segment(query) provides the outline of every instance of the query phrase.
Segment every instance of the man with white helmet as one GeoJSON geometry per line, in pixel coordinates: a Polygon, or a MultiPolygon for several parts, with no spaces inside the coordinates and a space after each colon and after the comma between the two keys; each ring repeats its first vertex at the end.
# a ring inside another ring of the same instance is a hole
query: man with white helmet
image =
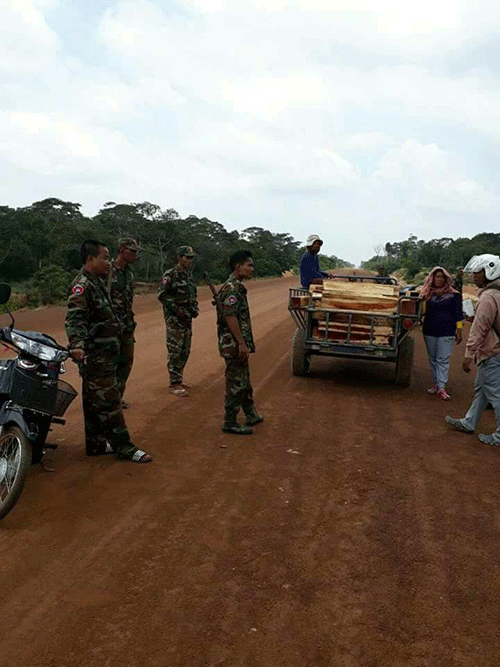
{"type": "Polygon", "coordinates": [[[497,428],[493,434],[477,436],[482,443],[500,446],[500,258],[494,255],[484,254],[472,258],[464,269],[464,273],[473,273],[473,279],[479,290],[479,298],[473,323],[470,330],[463,363],[463,371],[470,373],[472,362],[476,362],[478,366],[473,401],[465,417],[457,420],[446,415],[446,421],[457,430],[467,433],[473,433],[486,406],[491,403],[496,414],[497,428]]]}
{"type": "Polygon", "coordinates": [[[329,274],[321,271],[319,265],[319,261],[318,254],[323,243],[323,242],[318,235],[313,234],[308,236],[306,243],[306,251],[301,259],[300,268],[300,274],[301,284],[304,289],[308,289],[313,279],[320,279],[329,277],[329,274]]]}

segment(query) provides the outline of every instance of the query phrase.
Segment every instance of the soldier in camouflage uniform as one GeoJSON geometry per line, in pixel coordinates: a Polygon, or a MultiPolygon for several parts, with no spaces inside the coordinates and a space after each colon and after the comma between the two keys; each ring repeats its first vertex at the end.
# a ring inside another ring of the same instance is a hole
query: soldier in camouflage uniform
{"type": "Polygon", "coordinates": [[[177,266],[165,272],[158,293],[158,298],[163,305],[163,309],[167,333],[168,367],[170,378],[170,392],[179,397],[185,397],[189,395],[187,386],[183,381],[183,371],[189,357],[192,337],[192,319],[197,317],[199,313],[196,286],[191,271],[192,264],[195,254],[192,247],[182,246],[177,249],[178,262],[177,266]]]}
{"type": "Polygon", "coordinates": [[[123,399],[126,383],[131,371],[133,363],[135,338],[134,333],[136,326],[133,310],[134,282],[134,276],[131,265],[137,258],[140,249],[137,241],[131,238],[124,238],[119,240],[119,253],[117,258],[112,262],[110,271],[108,275],[108,285],[112,303],[116,313],[122,323],[121,344],[117,367],[117,375],[119,388],[122,399],[122,408],[126,409],[131,406],[123,399]]]}
{"type": "Polygon", "coordinates": [[[247,294],[243,280],[252,278],[254,265],[251,252],[243,250],[237,252],[231,257],[230,264],[232,272],[229,278],[222,286],[218,294],[218,331],[219,351],[226,364],[226,382],[225,413],[222,432],[245,435],[253,432],[252,427],[264,421],[255,409],[249,369],[249,354],[255,352],[247,294]],[[246,416],[246,425],[239,424],[237,418],[241,408],[246,416]]]}
{"type": "Polygon", "coordinates": [[[464,268],[462,267],[458,267],[456,276],[453,283],[453,286],[461,295],[463,291],[463,278],[464,268]]]}
{"type": "Polygon", "coordinates": [[[97,241],[90,240],[83,243],[81,248],[82,270],[69,288],[66,322],[66,332],[69,340],[71,357],[78,363],[82,381],[82,395],[85,427],[86,455],[97,455],[106,453],[108,444],[118,457],[140,463],[145,463],[153,460],[150,455],[134,446],[130,439],[123,415],[117,377],[117,363],[120,347],[120,322],[111,302],[105,281],[110,268],[109,253],[107,247],[97,241]]]}

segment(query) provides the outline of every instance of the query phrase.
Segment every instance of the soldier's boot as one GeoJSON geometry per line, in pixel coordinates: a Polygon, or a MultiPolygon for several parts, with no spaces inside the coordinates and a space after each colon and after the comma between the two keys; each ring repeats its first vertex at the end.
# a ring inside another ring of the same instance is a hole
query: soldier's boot
{"type": "Polygon", "coordinates": [[[103,455],[108,453],[108,444],[106,439],[102,438],[98,438],[94,439],[87,439],[86,444],[86,456],[96,456],[103,455]]]}
{"type": "Polygon", "coordinates": [[[237,416],[234,412],[230,412],[226,411],[224,421],[222,427],[222,431],[225,433],[229,433],[241,435],[249,435],[253,433],[253,429],[238,423],[237,416]]]}
{"type": "Polygon", "coordinates": [[[224,422],[221,430],[225,433],[229,433],[241,435],[248,435],[253,434],[253,429],[238,423],[232,424],[227,424],[224,422]]]}
{"type": "Polygon", "coordinates": [[[264,417],[257,413],[257,412],[253,406],[251,409],[245,410],[246,419],[245,422],[246,426],[251,427],[264,422],[264,417]]]}

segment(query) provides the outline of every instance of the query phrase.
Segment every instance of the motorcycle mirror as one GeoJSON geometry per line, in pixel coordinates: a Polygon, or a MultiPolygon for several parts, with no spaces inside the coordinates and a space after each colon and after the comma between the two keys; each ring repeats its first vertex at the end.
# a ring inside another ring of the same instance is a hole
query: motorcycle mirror
{"type": "Polygon", "coordinates": [[[2,305],[6,304],[9,300],[11,296],[11,286],[8,284],[4,283],[0,283],[0,304],[2,305]]]}

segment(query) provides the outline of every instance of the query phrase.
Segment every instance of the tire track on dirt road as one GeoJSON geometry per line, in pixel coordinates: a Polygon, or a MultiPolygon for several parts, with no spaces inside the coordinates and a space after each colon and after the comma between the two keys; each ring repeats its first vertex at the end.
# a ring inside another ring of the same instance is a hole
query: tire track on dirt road
{"type": "MultiPolygon", "coordinates": [[[[69,488],[67,497],[72,509],[58,507],[55,499],[50,511],[61,527],[66,524],[67,530],[55,537],[52,527],[32,533],[33,544],[42,532],[57,540],[60,551],[55,557],[53,541],[45,544],[47,560],[40,558],[19,567],[17,580],[24,579],[24,585],[16,585],[11,597],[5,596],[2,603],[6,608],[5,620],[14,629],[0,651],[6,651],[39,626],[45,627],[45,632],[55,636],[58,623],[68,622],[63,614],[56,623],[53,618],[49,630],[46,619],[56,607],[63,607],[76,602],[80,590],[80,606],[96,605],[102,590],[104,602],[109,598],[105,583],[117,568],[117,563],[127,563],[125,569],[135,570],[138,559],[137,554],[129,549],[136,534],[144,531],[145,526],[156,525],[155,515],[159,512],[166,517],[167,525],[183,524],[183,514],[198,510],[196,505],[189,509],[188,499],[192,502],[193,490],[203,486],[215,474],[210,459],[222,456],[217,441],[225,436],[220,432],[223,394],[223,364],[217,359],[220,370],[202,381],[189,401],[181,402],[174,398],[170,406],[159,411],[148,426],[157,440],[168,445],[168,449],[155,451],[156,463],[154,467],[134,468],[125,475],[145,479],[148,488],[140,488],[140,497],[131,503],[122,495],[128,481],[123,479],[124,467],[108,458],[93,465],[93,475],[85,480],[95,483],[95,474],[101,490],[108,489],[104,496],[94,495],[91,488],[78,483],[78,488],[69,488]],[[110,499],[109,489],[114,486],[117,497],[103,512],[102,502],[110,499]],[[206,439],[207,433],[216,442],[215,447],[204,447],[199,435],[206,439]],[[89,546],[75,559],[80,541],[89,546]],[[172,406],[175,406],[175,420],[171,419],[172,406]],[[116,523],[116,511],[120,511],[120,521],[116,523]],[[114,468],[118,468],[119,484],[114,468]],[[165,423],[164,412],[170,417],[165,423]],[[14,617],[9,610],[15,610],[14,617]]],[[[266,336],[260,346],[264,356],[268,347],[272,350],[263,369],[264,378],[272,376],[275,351],[291,328],[285,308],[279,317],[282,321],[266,336]]],[[[282,293],[268,300],[268,308],[261,308],[261,315],[265,319],[267,310],[283,303],[282,293]]],[[[259,390],[261,371],[259,365],[254,375],[257,395],[259,390]]],[[[11,535],[10,549],[15,546],[15,536],[11,535]]],[[[71,466],[65,473],[70,475],[74,472],[71,466]]],[[[32,650],[36,650],[36,644],[32,642],[32,650]]]]}
{"type": "Polygon", "coordinates": [[[109,458],[90,462],[81,455],[81,435],[76,422],[69,427],[56,476],[33,476],[22,504],[0,527],[1,545],[0,613],[9,633],[0,645],[0,666],[115,667],[235,667],[383,667],[496,667],[498,660],[498,618],[500,590],[499,452],[446,428],[444,414],[464,411],[471,391],[471,378],[461,379],[459,353],[452,358],[451,405],[425,394],[429,373],[419,331],[414,382],[408,391],[392,386],[392,366],[314,359],[310,378],[296,378],[290,374],[288,353],[294,328],[286,311],[286,285],[277,283],[255,286],[250,298],[259,348],[251,363],[257,403],[267,419],[250,437],[224,436],[220,431],[224,390],[223,365],[216,352],[213,311],[203,304],[188,377],[195,379],[191,398],[185,402],[165,395],[163,320],[149,307],[140,313],[140,348],[132,386],[130,422],[140,445],[154,444],[155,464],[130,468],[109,458]]]}

